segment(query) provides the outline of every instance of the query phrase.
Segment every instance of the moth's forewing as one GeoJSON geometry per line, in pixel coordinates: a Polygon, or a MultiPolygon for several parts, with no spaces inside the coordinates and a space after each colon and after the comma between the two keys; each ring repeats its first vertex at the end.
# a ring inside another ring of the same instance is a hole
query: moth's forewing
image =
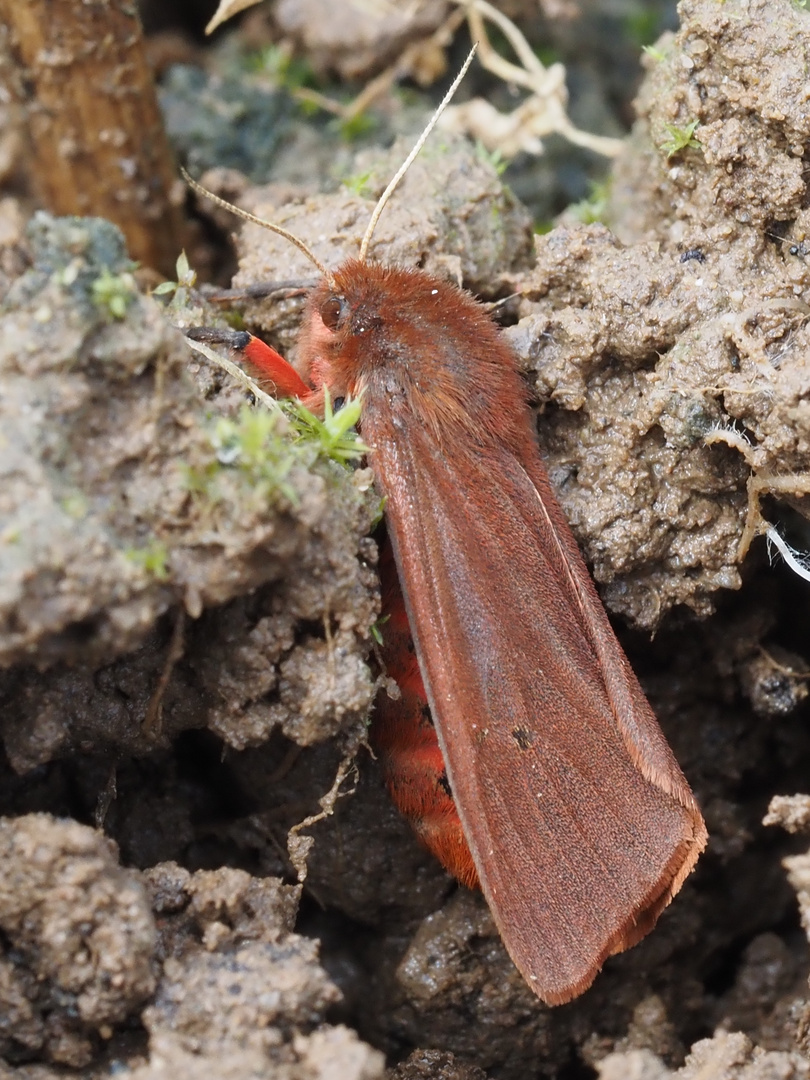
{"type": "Polygon", "coordinates": [[[524,463],[510,449],[494,446],[461,455],[463,466],[434,441],[428,428],[368,402],[363,422],[363,436],[374,448],[372,465],[387,499],[386,515],[421,668],[451,786],[484,892],[510,955],[536,993],[549,1004],[567,1001],[589,986],[606,957],[634,943],[649,930],[697,860],[706,836],[697,806],[640,687],[615,638],[533,446],[524,463]]]}

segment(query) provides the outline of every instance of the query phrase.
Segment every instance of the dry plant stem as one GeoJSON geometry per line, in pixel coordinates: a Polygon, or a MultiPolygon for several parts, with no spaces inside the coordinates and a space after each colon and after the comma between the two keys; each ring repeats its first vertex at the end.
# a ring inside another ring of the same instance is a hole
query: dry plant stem
{"type": "Polygon", "coordinates": [[[770,652],[760,645],[758,651],[776,671],[795,679],[810,679],[810,671],[799,671],[788,665],[780,663],[770,652]]]}
{"type": "Polygon", "coordinates": [[[787,547],[772,525],[763,518],[760,509],[760,500],[764,494],[782,494],[805,495],[810,493],[810,473],[797,473],[775,476],[763,471],[757,471],[759,462],[756,448],[736,429],[716,429],[709,433],[704,440],[707,445],[722,443],[740,452],[752,471],[747,482],[748,508],[746,521],[738,548],[737,557],[740,562],[744,559],[752,541],[757,535],[765,535],[778,547],[784,558],[789,558],[785,551],[787,547]]]}
{"type": "Polygon", "coordinates": [[[216,289],[212,286],[203,286],[202,291],[205,299],[212,304],[242,302],[252,299],[268,299],[272,298],[287,299],[307,294],[317,283],[317,279],[305,279],[301,278],[282,281],[274,281],[258,282],[253,285],[244,288],[216,289]]]}
{"type": "Polygon", "coordinates": [[[173,670],[184,654],[185,611],[179,607],[175,620],[164,665],[156,687],[149,702],[143,724],[143,731],[158,740],[162,733],[162,704],[173,670]]]}
{"type": "Polygon", "coordinates": [[[429,38],[412,43],[386,70],[369,82],[357,97],[347,105],[334,101],[323,94],[305,88],[294,92],[296,96],[348,121],[363,113],[376,100],[387,92],[395,81],[411,73],[422,50],[431,46],[446,47],[461,23],[467,19],[472,40],[479,45],[482,66],[503,81],[529,90],[531,95],[513,115],[521,114],[520,124],[530,128],[539,137],[554,133],[560,134],[574,144],[608,157],[614,157],[623,146],[622,140],[581,131],[570,120],[566,112],[565,69],[560,63],[546,68],[538,59],[514,22],[485,0],[454,0],[459,6],[429,38]],[[518,66],[505,59],[493,48],[487,36],[485,19],[496,26],[510,44],[519,62],[518,66]]]}
{"type": "Polygon", "coordinates": [[[513,82],[526,88],[536,90],[539,80],[548,77],[548,70],[543,66],[530,47],[524,36],[510,19],[484,0],[457,0],[464,4],[473,40],[479,41],[481,49],[481,63],[491,72],[507,82],[513,82]],[[507,61],[494,50],[488,39],[485,27],[484,16],[496,25],[510,43],[523,67],[518,67],[507,61]]]}
{"type": "Polygon", "coordinates": [[[0,20],[7,25],[12,54],[21,76],[14,81],[27,117],[34,180],[42,203],[56,214],[97,215],[115,222],[124,232],[131,256],[139,262],[170,276],[183,239],[180,208],[172,205],[169,195],[175,172],[156,99],[152,75],[146,61],[142,34],[134,6],[126,0],[84,0],[80,3],[43,0],[0,0],[0,20]]]}
{"type": "Polygon", "coordinates": [[[572,124],[565,110],[566,94],[561,85],[565,74],[563,66],[559,63],[546,68],[539,60],[514,22],[486,0],[455,0],[465,10],[472,39],[479,44],[481,65],[504,81],[527,89],[544,103],[546,118],[543,134],[554,132],[564,136],[572,143],[609,157],[615,156],[623,146],[622,140],[596,135],[581,131],[572,124]],[[506,60],[492,47],[486,32],[485,19],[493,23],[508,41],[522,66],[518,66],[506,60]]]}
{"type": "Polygon", "coordinates": [[[94,824],[97,829],[103,830],[107,814],[112,803],[117,797],[117,777],[118,763],[114,761],[109,770],[107,781],[99,793],[94,814],[94,824]]]}
{"type": "Polygon", "coordinates": [[[738,547],[737,558],[741,563],[746,555],[752,541],[756,536],[767,532],[771,527],[762,517],[760,511],[760,497],[765,487],[763,482],[766,478],[756,472],[758,461],[756,448],[750,443],[742,433],[732,428],[719,428],[709,433],[704,440],[707,445],[725,444],[740,453],[752,471],[747,483],[748,507],[746,521],[738,547]]]}
{"type": "Polygon", "coordinates": [[[434,45],[445,47],[451,43],[453,35],[464,20],[466,13],[462,10],[456,10],[448,18],[427,40],[417,41],[406,48],[397,61],[371,81],[349,105],[341,108],[342,117],[348,121],[360,115],[379,97],[385,94],[394,82],[410,73],[416,59],[425,48],[434,45]]]}
{"type": "Polygon", "coordinates": [[[739,558],[743,559],[754,537],[764,533],[769,535],[774,531],[772,526],[762,518],[760,510],[760,500],[763,495],[772,494],[784,494],[803,495],[810,492],[810,473],[799,473],[777,476],[760,473],[751,475],[748,480],[747,488],[749,504],[746,523],[739,549],[739,558]]]}
{"type": "Polygon", "coordinates": [[[220,0],[217,10],[207,24],[204,32],[209,36],[219,26],[238,13],[256,4],[260,0],[220,0]]]}
{"type": "Polygon", "coordinates": [[[443,48],[451,44],[453,35],[465,18],[465,12],[460,9],[453,12],[427,40],[419,40],[406,47],[396,61],[368,83],[364,88],[350,103],[346,104],[336,101],[321,93],[308,88],[300,88],[293,91],[293,96],[300,100],[313,104],[346,122],[350,121],[364,112],[379,98],[385,94],[396,81],[409,75],[422,51],[433,45],[443,48]]]}
{"type": "Polygon", "coordinates": [[[300,833],[332,815],[338,799],[354,793],[354,788],[341,793],[341,788],[348,774],[353,771],[356,784],[358,774],[355,760],[356,756],[355,748],[340,761],[332,786],[329,791],[319,799],[320,812],[310,815],[289,830],[288,839],[288,854],[298,877],[299,883],[303,883],[307,875],[307,857],[313,841],[311,837],[301,837],[300,833]]]}

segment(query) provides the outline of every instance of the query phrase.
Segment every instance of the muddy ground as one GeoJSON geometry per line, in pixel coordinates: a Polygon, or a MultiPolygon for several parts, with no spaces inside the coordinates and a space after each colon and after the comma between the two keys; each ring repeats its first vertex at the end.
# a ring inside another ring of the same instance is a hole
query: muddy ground
{"type": "MultiPolygon", "coordinates": [[[[420,847],[389,803],[364,738],[375,687],[372,627],[380,611],[373,526],[381,508],[367,469],[345,469],[313,438],[294,439],[288,423],[244,410],[241,390],[190,352],[176,325],[222,318],[200,296],[149,297],[132,275],[120,234],[105,222],[28,217],[26,202],[3,203],[0,511],[0,1077],[283,1078],[492,1078],[759,1080],[810,1077],[809,959],[810,885],[807,706],[809,586],[754,539],[743,558],[739,548],[759,495],[762,516],[807,552],[810,461],[810,203],[806,161],[810,144],[810,14],[791,0],[682,0],[679,29],[649,51],[632,134],[614,169],[602,223],[580,224],[572,214],[543,236],[486,157],[458,137],[435,135],[382,217],[371,255],[452,276],[496,308],[536,397],[539,439],[554,483],[619,633],[707,819],[711,842],[695,874],[643,944],[609,962],[591,990],[573,1004],[549,1010],[532,996],[506,956],[482,898],[457,888],[420,847]]],[[[366,147],[352,164],[353,186],[255,185],[231,172],[208,172],[208,185],[295,232],[330,266],[355,253],[373,202],[404,155],[407,139],[384,152],[366,147]]],[[[311,276],[311,266],[283,241],[247,225],[237,238],[238,283],[311,276]]],[[[244,304],[242,319],[293,356],[301,297],[244,304]]],[[[222,215],[206,207],[202,249],[222,215]]]]}

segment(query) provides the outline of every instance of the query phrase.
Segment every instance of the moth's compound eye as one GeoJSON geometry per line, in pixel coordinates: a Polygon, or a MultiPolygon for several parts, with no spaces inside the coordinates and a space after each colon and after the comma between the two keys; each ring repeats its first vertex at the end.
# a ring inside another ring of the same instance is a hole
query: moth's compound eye
{"type": "Polygon", "coordinates": [[[332,296],[321,305],[319,313],[323,323],[327,329],[336,330],[348,310],[347,302],[343,296],[332,296]]]}

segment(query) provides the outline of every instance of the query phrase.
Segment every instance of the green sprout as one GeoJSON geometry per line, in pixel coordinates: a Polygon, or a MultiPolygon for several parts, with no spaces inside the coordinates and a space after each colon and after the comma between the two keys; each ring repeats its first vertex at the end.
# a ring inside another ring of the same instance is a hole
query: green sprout
{"type": "Polygon", "coordinates": [[[145,546],[140,548],[132,547],[124,549],[123,554],[133,564],[141,569],[149,576],[160,582],[168,581],[169,575],[168,565],[169,555],[168,550],[164,544],[155,537],[145,546]]]}
{"type": "Polygon", "coordinates": [[[269,76],[275,85],[292,91],[304,87],[317,85],[314,71],[309,63],[292,55],[289,50],[277,45],[270,45],[249,56],[247,63],[248,70],[269,76]]]}
{"type": "Polygon", "coordinates": [[[291,422],[300,442],[304,441],[314,445],[320,456],[344,464],[360,458],[370,450],[353,430],[361,415],[361,398],[347,398],[344,406],[335,412],[328,392],[325,388],[324,419],[320,420],[299,402],[293,401],[286,403],[285,412],[291,422]]]}
{"type": "Polygon", "coordinates": [[[188,294],[196,284],[197,272],[191,269],[184,249],[177,260],[176,265],[177,280],[162,282],[152,290],[152,296],[173,296],[172,306],[183,307],[188,303],[188,294]]]}
{"type": "Polygon", "coordinates": [[[382,496],[379,500],[379,502],[372,516],[371,523],[371,530],[375,529],[383,519],[387,500],[387,496],[382,496]]]}
{"type": "Polygon", "coordinates": [[[350,143],[368,134],[378,126],[377,121],[367,113],[362,112],[352,116],[337,121],[337,128],[343,140],[350,143]]]}
{"type": "Polygon", "coordinates": [[[121,320],[125,318],[128,306],[134,300],[136,291],[133,279],[130,273],[113,274],[107,267],[103,267],[98,277],[92,282],[91,291],[93,302],[103,312],[105,316],[117,320],[121,320]]]}
{"type": "Polygon", "coordinates": [[[584,224],[604,223],[607,215],[610,191],[610,180],[592,182],[588,196],[570,206],[569,211],[574,218],[584,224]]]}
{"type": "Polygon", "coordinates": [[[88,511],[87,501],[84,495],[79,492],[74,492],[61,500],[60,504],[62,509],[67,515],[75,520],[79,520],[85,517],[88,511]]]}
{"type": "Polygon", "coordinates": [[[238,421],[223,417],[218,420],[215,428],[213,442],[219,463],[227,466],[237,463],[242,467],[250,469],[262,468],[265,462],[267,449],[270,442],[277,433],[277,417],[269,411],[243,405],[240,409],[238,421]]]}
{"type": "Polygon", "coordinates": [[[654,45],[644,45],[641,50],[654,61],[658,63],[663,62],[667,57],[667,53],[654,45]]]}
{"type": "Polygon", "coordinates": [[[475,147],[476,157],[482,162],[491,166],[499,177],[501,176],[508,167],[509,163],[504,157],[500,149],[490,151],[480,140],[476,140],[475,147]]]}
{"type": "Polygon", "coordinates": [[[699,125],[699,120],[693,120],[683,127],[671,124],[665,124],[665,130],[669,136],[660,144],[660,149],[664,151],[668,160],[687,147],[691,148],[700,149],[701,145],[698,139],[693,136],[699,125]]]}
{"type": "Polygon", "coordinates": [[[215,478],[220,468],[219,464],[215,458],[202,467],[185,464],[181,465],[183,482],[187,491],[193,496],[203,497],[210,502],[218,502],[218,495],[215,488],[215,478]]]}
{"type": "Polygon", "coordinates": [[[380,647],[384,646],[384,641],[381,627],[390,620],[390,614],[385,615],[381,616],[370,626],[370,633],[373,639],[380,647]]]}
{"type": "Polygon", "coordinates": [[[373,175],[373,171],[369,170],[361,174],[350,176],[342,180],[343,186],[351,193],[359,196],[364,194],[368,187],[369,181],[373,175]]]}

